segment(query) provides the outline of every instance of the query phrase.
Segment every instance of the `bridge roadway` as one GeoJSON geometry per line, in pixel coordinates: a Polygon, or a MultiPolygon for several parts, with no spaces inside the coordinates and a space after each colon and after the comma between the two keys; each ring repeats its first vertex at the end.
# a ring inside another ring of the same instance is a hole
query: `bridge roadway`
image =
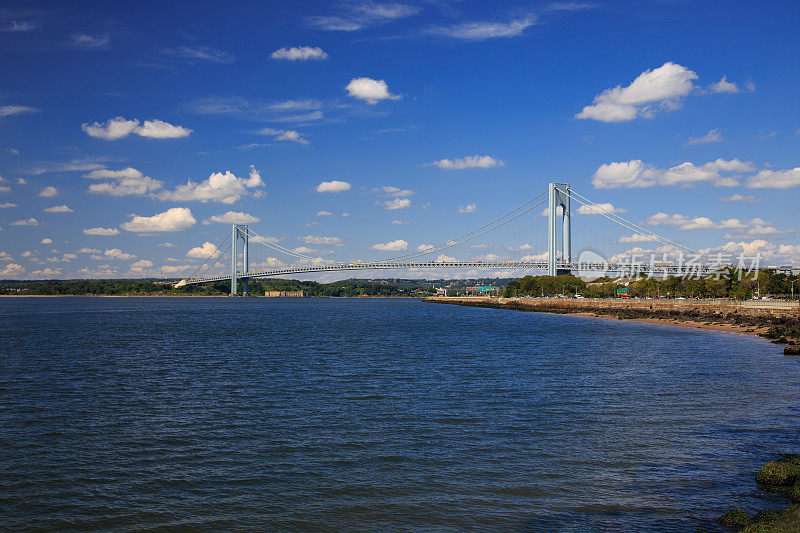
{"type": "MultiPolygon", "coordinates": [[[[547,262],[458,261],[460,262],[358,262],[329,264],[325,265],[288,267],[269,270],[252,270],[248,272],[236,272],[237,279],[250,279],[286,275],[325,272],[371,270],[463,268],[526,270],[530,269],[547,270],[547,262]]],[[[693,275],[704,276],[711,275],[719,270],[719,266],[714,266],[690,263],[681,265],[671,264],[637,264],[623,263],[617,264],[595,263],[572,263],[558,263],[558,270],[564,271],[597,273],[601,275],[605,273],[663,275],[693,275]]],[[[175,288],[185,285],[231,280],[231,274],[216,276],[184,279],[175,284],[175,288]]]]}

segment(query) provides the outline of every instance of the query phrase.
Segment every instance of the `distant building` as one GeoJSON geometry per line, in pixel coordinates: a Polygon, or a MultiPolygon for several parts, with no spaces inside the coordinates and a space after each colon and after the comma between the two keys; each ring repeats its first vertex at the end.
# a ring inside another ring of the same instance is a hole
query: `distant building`
{"type": "Polygon", "coordinates": [[[278,298],[286,297],[295,298],[301,298],[308,297],[307,291],[300,290],[302,291],[265,291],[265,297],[278,298]]]}

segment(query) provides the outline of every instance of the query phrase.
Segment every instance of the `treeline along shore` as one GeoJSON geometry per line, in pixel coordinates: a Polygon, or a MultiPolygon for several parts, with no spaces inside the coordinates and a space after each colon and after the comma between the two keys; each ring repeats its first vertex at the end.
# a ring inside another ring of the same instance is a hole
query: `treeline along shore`
{"type": "Polygon", "coordinates": [[[752,334],[770,339],[774,342],[787,345],[785,354],[800,354],[800,314],[796,302],[760,302],[725,300],[665,300],[546,298],[533,298],[445,297],[437,296],[426,298],[426,302],[466,306],[589,316],[625,319],[752,334]]]}

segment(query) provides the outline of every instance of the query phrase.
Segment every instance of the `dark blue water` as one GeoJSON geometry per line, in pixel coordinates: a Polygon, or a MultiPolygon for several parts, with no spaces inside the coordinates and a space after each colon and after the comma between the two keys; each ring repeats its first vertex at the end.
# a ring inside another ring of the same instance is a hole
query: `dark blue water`
{"type": "Polygon", "coordinates": [[[715,518],[733,505],[750,509],[786,507],[783,497],[760,492],[752,476],[766,459],[800,449],[800,360],[782,356],[781,348],[747,336],[609,320],[428,304],[414,300],[135,298],[0,298],[1,526],[13,530],[125,530],[159,529],[218,530],[615,531],[716,529],[715,518]]]}

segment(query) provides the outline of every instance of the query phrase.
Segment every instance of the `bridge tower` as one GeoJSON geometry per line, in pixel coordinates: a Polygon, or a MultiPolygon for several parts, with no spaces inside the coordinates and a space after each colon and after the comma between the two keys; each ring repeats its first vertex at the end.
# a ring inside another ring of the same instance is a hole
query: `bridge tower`
{"type": "MultiPolygon", "coordinates": [[[[237,251],[239,238],[243,241],[243,274],[249,273],[249,259],[248,255],[249,249],[249,226],[232,224],[231,262],[231,296],[237,295],[237,261],[238,255],[237,251]]],[[[249,293],[249,277],[242,277],[242,283],[243,295],[247,296],[249,293]]]]}
{"type": "Polygon", "coordinates": [[[548,212],[548,275],[553,276],[570,273],[569,269],[559,269],[557,253],[557,207],[561,206],[563,211],[562,218],[562,253],[561,258],[567,263],[571,262],[571,228],[570,185],[561,183],[549,183],[548,191],[549,195],[548,212]]]}

